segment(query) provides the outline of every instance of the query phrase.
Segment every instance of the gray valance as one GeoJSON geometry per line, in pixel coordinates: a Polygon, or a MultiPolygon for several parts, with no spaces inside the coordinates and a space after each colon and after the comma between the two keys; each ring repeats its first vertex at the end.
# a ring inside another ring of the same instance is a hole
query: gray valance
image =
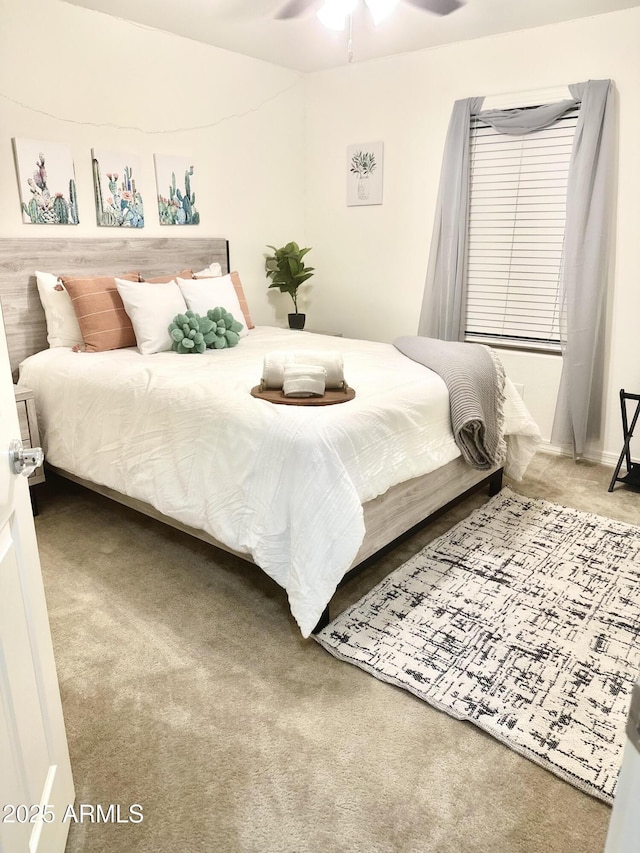
{"type": "Polygon", "coordinates": [[[555,103],[542,105],[536,107],[501,110],[490,110],[479,112],[476,117],[480,121],[491,126],[498,132],[510,135],[524,135],[548,127],[570,110],[578,106],[580,102],[576,100],[564,100],[555,103]]]}

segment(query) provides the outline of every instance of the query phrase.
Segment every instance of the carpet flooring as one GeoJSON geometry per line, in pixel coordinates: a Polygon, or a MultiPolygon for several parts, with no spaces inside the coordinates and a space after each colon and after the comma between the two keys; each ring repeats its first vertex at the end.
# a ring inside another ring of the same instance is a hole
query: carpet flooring
{"type": "Polygon", "coordinates": [[[507,489],[423,549],[327,626],[315,639],[333,655],[413,694],[457,719],[471,721],[507,745],[594,796],[612,804],[626,736],[625,727],[634,682],[640,672],[640,527],[519,495],[507,489]]]}
{"type": "MultiPolygon", "coordinates": [[[[392,688],[357,668],[339,663],[312,640],[303,640],[289,614],[284,593],[259,570],[92,493],[51,477],[39,492],[40,510],[36,525],[78,803],[142,805],[142,824],[83,823],[71,825],[67,853],[359,853],[602,853],[611,808],[497,742],[474,725],[452,719],[403,690],[392,688]]],[[[632,523],[640,517],[640,495],[621,487],[607,494],[611,468],[539,453],[515,491],[632,523]]],[[[477,494],[397,546],[338,593],[337,608],[347,607],[435,538],[487,502],[486,494],[477,494]]]]}

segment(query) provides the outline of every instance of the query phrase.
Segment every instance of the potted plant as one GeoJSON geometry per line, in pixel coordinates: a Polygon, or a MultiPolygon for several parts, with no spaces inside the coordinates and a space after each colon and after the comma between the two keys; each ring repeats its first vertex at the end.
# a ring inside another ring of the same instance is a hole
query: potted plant
{"type": "Polygon", "coordinates": [[[289,328],[304,329],[306,314],[298,312],[297,292],[299,287],[313,275],[314,268],[305,266],[303,259],[311,248],[300,248],[296,242],[290,242],[280,248],[269,245],[268,247],[274,253],[266,257],[265,266],[266,276],[272,280],[268,288],[278,288],[281,292],[290,294],[294,305],[294,313],[288,314],[289,328]]]}

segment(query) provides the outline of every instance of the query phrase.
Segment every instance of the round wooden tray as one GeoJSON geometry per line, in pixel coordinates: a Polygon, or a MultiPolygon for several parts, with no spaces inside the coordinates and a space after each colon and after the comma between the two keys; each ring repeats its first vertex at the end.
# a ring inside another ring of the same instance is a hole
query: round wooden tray
{"type": "Polygon", "coordinates": [[[348,386],[343,390],[341,389],[335,390],[326,390],[322,397],[308,397],[304,398],[286,397],[284,395],[282,389],[266,389],[262,390],[260,384],[251,389],[251,396],[277,404],[292,405],[315,406],[323,406],[343,403],[353,399],[356,394],[355,390],[348,386]]]}

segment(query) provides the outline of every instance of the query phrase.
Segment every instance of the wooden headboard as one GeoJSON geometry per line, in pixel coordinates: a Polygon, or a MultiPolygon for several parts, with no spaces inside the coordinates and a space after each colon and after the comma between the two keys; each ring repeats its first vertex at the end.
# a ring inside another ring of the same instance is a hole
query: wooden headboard
{"type": "Polygon", "coordinates": [[[18,366],[24,358],[47,347],[45,316],[40,302],[34,272],[38,270],[59,275],[106,274],[115,275],[135,270],[150,276],[169,274],[185,269],[200,270],[214,262],[220,263],[224,273],[229,272],[229,250],[227,240],[220,238],[136,238],[129,239],[52,238],[0,238],[0,294],[12,371],[16,380],[18,366]]]}

